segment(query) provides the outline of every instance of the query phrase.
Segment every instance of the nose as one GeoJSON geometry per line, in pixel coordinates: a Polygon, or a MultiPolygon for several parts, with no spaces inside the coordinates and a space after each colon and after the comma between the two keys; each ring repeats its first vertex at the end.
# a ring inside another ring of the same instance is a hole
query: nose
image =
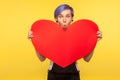
{"type": "Polygon", "coordinates": [[[66,18],[63,18],[63,22],[66,23],[66,18]]]}

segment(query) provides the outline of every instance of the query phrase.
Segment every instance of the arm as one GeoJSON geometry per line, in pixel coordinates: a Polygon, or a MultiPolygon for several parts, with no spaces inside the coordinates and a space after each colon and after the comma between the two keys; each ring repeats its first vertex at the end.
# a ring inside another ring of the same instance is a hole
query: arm
{"type": "Polygon", "coordinates": [[[92,51],[92,52],[84,57],[83,56],[84,61],[89,62],[91,59],[93,55],[94,51],[92,51]]]}
{"type": "MultiPolygon", "coordinates": [[[[45,60],[46,58],[37,51],[36,50],[36,54],[39,59],[41,62],[45,60]]],[[[32,31],[29,31],[28,34],[28,39],[30,40],[34,37],[32,31]]]]}
{"type": "Polygon", "coordinates": [[[38,53],[40,52],[36,51],[36,54],[39,59],[41,62],[45,61],[46,58],[42,55],[38,53]]]}
{"type": "MultiPolygon", "coordinates": [[[[87,62],[89,62],[91,59],[93,55],[94,51],[94,49],[92,52],[84,57],[82,58],[87,62]]],[[[97,31],[97,33],[98,41],[102,39],[102,32],[101,31],[97,31]]]]}

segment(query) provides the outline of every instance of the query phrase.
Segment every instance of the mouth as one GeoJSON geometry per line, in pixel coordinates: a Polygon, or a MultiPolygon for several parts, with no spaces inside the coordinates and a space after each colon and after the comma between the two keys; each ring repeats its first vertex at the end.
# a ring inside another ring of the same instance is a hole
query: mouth
{"type": "Polygon", "coordinates": [[[65,27],[68,25],[63,25],[65,27]]]}
{"type": "Polygon", "coordinates": [[[63,30],[67,30],[68,28],[67,27],[65,28],[64,26],[63,30]]]}
{"type": "Polygon", "coordinates": [[[64,28],[66,28],[68,26],[66,25],[60,25],[64,28]]]}

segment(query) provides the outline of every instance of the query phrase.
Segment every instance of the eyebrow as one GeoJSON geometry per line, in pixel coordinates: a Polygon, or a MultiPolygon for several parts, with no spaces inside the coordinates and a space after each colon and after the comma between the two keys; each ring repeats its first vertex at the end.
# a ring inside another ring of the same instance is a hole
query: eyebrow
{"type": "MultiPolygon", "coordinates": [[[[70,14],[65,14],[68,15],[72,15],[70,14]]],[[[63,14],[58,14],[61,15],[63,14]]]]}

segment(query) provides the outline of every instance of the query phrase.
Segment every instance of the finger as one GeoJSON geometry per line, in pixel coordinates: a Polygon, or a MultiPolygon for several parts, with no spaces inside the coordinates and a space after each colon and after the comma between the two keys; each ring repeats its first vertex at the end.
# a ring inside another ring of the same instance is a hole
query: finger
{"type": "Polygon", "coordinates": [[[102,36],[98,36],[98,41],[102,39],[102,36]]]}
{"type": "Polygon", "coordinates": [[[33,37],[33,35],[32,31],[29,31],[28,34],[28,38],[30,41],[33,37]]]}
{"type": "Polygon", "coordinates": [[[101,31],[97,31],[97,34],[102,34],[102,32],[101,31]]]}

